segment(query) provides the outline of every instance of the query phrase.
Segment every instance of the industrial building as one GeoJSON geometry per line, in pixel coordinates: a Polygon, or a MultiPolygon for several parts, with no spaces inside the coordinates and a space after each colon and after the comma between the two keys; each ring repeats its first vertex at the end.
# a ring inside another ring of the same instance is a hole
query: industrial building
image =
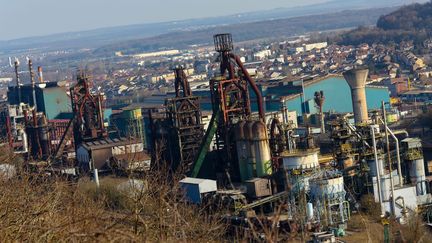
{"type": "Polygon", "coordinates": [[[2,126],[2,133],[16,153],[23,154],[29,165],[39,169],[45,165],[49,166],[49,170],[62,171],[66,168],[75,175],[81,172],[90,172],[96,169],[102,172],[106,171],[110,172],[122,170],[129,171],[144,171],[149,169],[151,159],[144,149],[145,144],[142,121],[140,110],[136,111],[124,111],[120,117],[124,122],[113,139],[109,139],[109,128],[105,115],[111,113],[111,109],[105,109],[104,104],[105,98],[103,94],[94,92],[91,88],[92,84],[89,76],[83,70],[77,73],[77,83],[67,91],[65,87],[59,85],[55,82],[44,82],[41,67],[38,68],[39,82],[35,80],[31,59],[28,63],[30,78],[30,85],[21,85],[21,78],[18,71],[19,63],[15,61],[16,85],[8,88],[8,104],[2,104],[1,119],[6,126],[2,126]]]}

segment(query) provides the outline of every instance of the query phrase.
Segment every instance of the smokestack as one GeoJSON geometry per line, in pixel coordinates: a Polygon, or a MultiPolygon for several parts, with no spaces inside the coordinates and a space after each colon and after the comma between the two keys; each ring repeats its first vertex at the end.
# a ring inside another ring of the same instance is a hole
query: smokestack
{"type": "Polygon", "coordinates": [[[18,104],[22,103],[21,102],[21,89],[19,72],[18,70],[19,66],[19,62],[17,59],[14,63],[16,79],[17,90],[18,94],[18,104]]]}
{"type": "Polygon", "coordinates": [[[326,133],[325,132],[325,124],[323,111],[323,107],[325,99],[325,97],[323,91],[316,91],[314,95],[314,100],[316,104],[319,108],[321,131],[322,134],[326,133]]]}
{"type": "Polygon", "coordinates": [[[36,94],[35,85],[35,84],[33,68],[32,60],[29,59],[28,64],[30,76],[31,85],[32,89],[32,94],[34,108],[37,112],[36,94]]]}
{"type": "Polygon", "coordinates": [[[354,69],[344,72],[343,75],[345,79],[348,83],[351,89],[353,108],[355,124],[363,123],[367,123],[369,119],[368,114],[366,95],[365,86],[366,88],[366,81],[369,71],[367,68],[354,68],[354,69]]]}
{"type": "Polygon", "coordinates": [[[44,83],[43,73],[42,68],[41,66],[38,66],[38,71],[39,81],[40,83],[44,83]]]}

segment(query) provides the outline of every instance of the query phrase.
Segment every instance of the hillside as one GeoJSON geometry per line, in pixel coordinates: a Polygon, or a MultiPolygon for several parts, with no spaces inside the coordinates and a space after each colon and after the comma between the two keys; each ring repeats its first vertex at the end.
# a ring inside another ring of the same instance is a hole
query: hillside
{"type": "Polygon", "coordinates": [[[314,15],[298,17],[238,24],[219,26],[205,29],[189,31],[180,31],[161,35],[154,37],[123,42],[102,47],[95,51],[95,55],[105,55],[117,51],[121,51],[125,53],[135,53],[155,50],[162,48],[184,48],[189,45],[202,45],[211,44],[212,40],[208,37],[217,33],[228,32],[233,33],[236,42],[265,38],[287,37],[304,34],[310,32],[331,30],[336,29],[351,28],[361,25],[373,25],[381,15],[389,13],[396,8],[381,8],[379,9],[351,10],[328,14],[314,15]]]}
{"type": "Polygon", "coordinates": [[[414,4],[403,7],[395,11],[380,17],[377,22],[376,27],[360,27],[345,34],[341,38],[337,40],[340,44],[351,44],[356,45],[362,43],[383,43],[385,44],[393,42],[398,43],[402,41],[413,41],[419,44],[423,42],[426,39],[432,37],[432,1],[424,4],[414,4]]]}
{"type": "Polygon", "coordinates": [[[430,32],[432,29],[432,1],[424,4],[415,4],[403,7],[396,11],[386,15],[380,17],[377,23],[377,27],[384,30],[405,30],[409,31],[413,30],[420,31],[424,30],[430,32]]]}

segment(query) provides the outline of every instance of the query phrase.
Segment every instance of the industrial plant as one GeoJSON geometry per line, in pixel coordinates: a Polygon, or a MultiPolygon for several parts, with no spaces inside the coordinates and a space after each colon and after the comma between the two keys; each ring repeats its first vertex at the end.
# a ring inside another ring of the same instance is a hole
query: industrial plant
{"type": "Polygon", "coordinates": [[[234,53],[235,48],[231,34],[216,34],[213,39],[218,58],[212,63],[220,69],[208,82],[208,97],[203,97],[192,90],[185,67],[177,66],[173,68],[175,94],[165,99],[163,106],[153,107],[136,104],[117,110],[106,108],[106,95],[94,86],[88,70],[77,70],[74,85],[67,87],[59,82],[45,82],[41,66],[34,73],[32,60],[28,61],[30,84],[23,84],[19,61],[15,62],[15,85],[8,87],[8,102],[2,105],[0,113],[1,134],[6,145],[25,160],[24,167],[32,173],[64,176],[73,181],[83,177],[91,177],[97,184],[102,177],[115,175],[120,177],[137,178],[149,172],[168,171],[166,180],[175,180],[181,175],[179,184],[184,192],[182,202],[208,208],[210,214],[221,207],[227,212],[219,217],[235,231],[245,230],[252,227],[275,224],[283,232],[301,231],[310,235],[314,242],[329,242],[336,237],[343,237],[352,216],[359,211],[362,197],[370,194],[379,208],[383,219],[392,217],[403,225],[412,214],[432,215],[432,200],[423,152],[421,139],[410,135],[404,128],[390,125],[388,113],[394,108],[390,102],[383,100],[380,109],[368,109],[366,89],[369,70],[362,65],[353,65],[342,73],[349,86],[352,99],[339,102],[352,102],[352,113],[328,112],[323,108],[330,93],[316,91],[310,102],[302,98],[302,105],[308,105],[298,117],[290,115],[290,111],[282,96],[277,109],[268,110],[268,101],[239,56],[234,53]],[[209,109],[202,109],[203,99],[210,104],[209,109]],[[315,115],[307,114],[312,107],[318,111],[315,115]]]}

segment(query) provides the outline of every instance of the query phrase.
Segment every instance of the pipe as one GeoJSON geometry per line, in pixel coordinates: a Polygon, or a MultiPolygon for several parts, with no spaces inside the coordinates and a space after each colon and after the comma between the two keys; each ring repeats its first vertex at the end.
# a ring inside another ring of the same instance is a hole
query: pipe
{"type": "Polygon", "coordinates": [[[21,136],[23,143],[23,148],[22,152],[25,153],[29,152],[28,151],[28,144],[27,135],[25,131],[23,130],[25,129],[20,129],[19,132],[21,135],[21,136]]]}
{"type": "Polygon", "coordinates": [[[415,213],[414,211],[406,206],[404,197],[400,196],[396,198],[396,202],[398,206],[402,208],[402,209],[401,213],[405,220],[407,219],[408,213],[408,209],[414,213],[415,213]],[[401,200],[402,202],[402,204],[399,204],[398,201],[401,200]]]}
{"type": "Polygon", "coordinates": [[[374,155],[376,168],[377,174],[377,185],[378,197],[382,215],[384,215],[382,206],[381,189],[381,178],[379,165],[377,152],[376,143],[375,132],[374,127],[372,124],[370,127],[372,136],[373,144],[374,155]]]}
{"type": "Polygon", "coordinates": [[[33,109],[32,112],[33,125],[32,128],[32,133],[31,133],[33,137],[32,138],[33,141],[36,141],[37,150],[37,154],[35,155],[39,158],[42,158],[42,153],[43,155],[42,148],[39,133],[38,131],[39,129],[37,118],[37,114],[36,109],[33,109]]]}
{"type": "Polygon", "coordinates": [[[326,133],[325,128],[325,120],[323,110],[321,106],[320,108],[320,116],[321,130],[321,134],[325,134],[326,133]]]}
{"type": "Polygon", "coordinates": [[[39,81],[40,83],[44,83],[45,81],[44,82],[42,67],[40,66],[38,66],[38,71],[39,81]]]}
{"type": "Polygon", "coordinates": [[[97,188],[101,187],[100,186],[100,183],[99,178],[98,169],[95,168],[94,171],[94,178],[97,188]]]}
{"type": "Polygon", "coordinates": [[[387,126],[387,120],[386,115],[385,104],[383,100],[382,103],[382,111],[385,129],[386,144],[388,163],[389,163],[390,175],[389,173],[391,191],[392,197],[392,205],[391,207],[392,213],[394,216],[396,215],[395,208],[394,187],[394,184],[392,176],[392,165],[390,151],[390,147],[387,126]]]}
{"type": "MultiPolygon", "coordinates": [[[[396,137],[394,132],[387,126],[386,125],[386,129],[394,140],[395,140],[396,144],[397,162],[398,167],[399,181],[400,186],[402,187],[403,183],[403,179],[401,169],[400,149],[399,144],[399,139],[396,137]]],[[[384,123],[380,117],[379,119],[380,121],[384,123]]]]}
{"type": "Polygon", "coordinates": [[[249,74],[247,70],[242,63],[239,56],[233,55],[235,54],[230,53],[229,56],[234,59],[241,70],[245,76],[246,79],[252,88],[256,96],[258,108],[259,115],[263,122],[264,120],[265,122],[265,116],[263,102],[262,95],[258,87],[254,81],[249,74]]]}
{"type": "Polygon", "coordinates": [[[14,143],[13,139],[11,123],[11,119],[9,113],[9,111],[7,111],[5,112],[6,126],[8,141],[9,145],[12,150],[14,147],[14,143]]]}
{"type": "Polygon", "coordinates": [[[99,120],[100,124],[99,125],[102,132],[105,133],[104,118],[102,103],[103,101],[103,97],[100,93],[98,96],[98,110],[99,116],[100,122],[99,120]]]}
{"type": "Polygon", "coordinates": [[[405,134],[406,137],[409,137],[409,135],[408,131],[404,130],[398,130],[393,132],[395,135],[400,134],[405,134]]]}
{"type": "Polygon", "coordinates": [[[289,123],[288,119],[289,121],[288,116],[288,110],[285,104],[285,100],[282,100],[282,111],[283,121],[286,125],[287,124],[289,123]]]}

